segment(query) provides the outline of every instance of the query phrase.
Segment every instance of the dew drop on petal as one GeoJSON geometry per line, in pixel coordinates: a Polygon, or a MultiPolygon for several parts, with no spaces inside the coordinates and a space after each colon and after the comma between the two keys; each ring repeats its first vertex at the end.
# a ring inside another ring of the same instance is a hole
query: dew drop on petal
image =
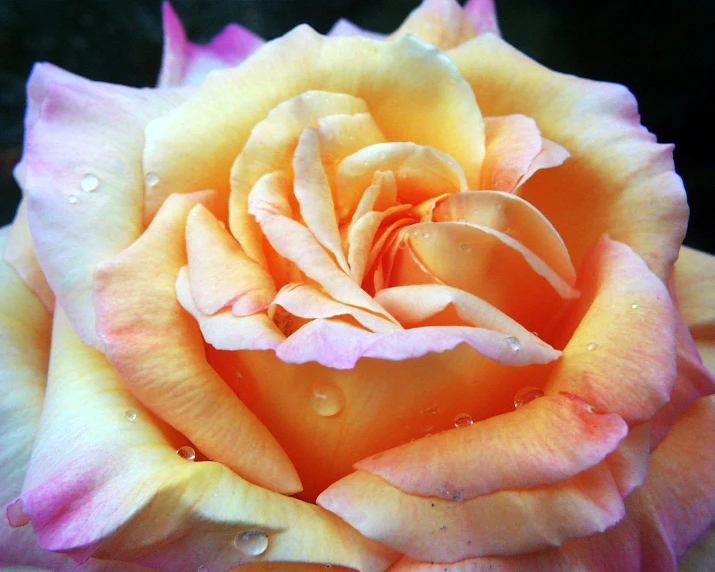
{"type": "Polygon", "coordinates": [[[233,540],[233,545],[239,550],[245,554],[251,556],[257,556],[264,553],[268,546],[268,538],[265,532],[258,530],[249,530],[236,535],[233,540]]]}
{"type": "Polygon", "coordinates": [[[517,391],[514,397],[514,407],[517,408],[522,406],[544,395],[544,391],[542,389],[535,387],[528,386],[524,387],[517,391]]]}
{"type": "Polygon", "coordinates": [[[586,346],[587,351],[591,351],[595,350],[598,346],[596,343],[592,342],[586,346]]]}
{"type": "Polygon", "coordinates": [[[146,185],[151,187],[157,185],[159,181],[159,178],[157,174],[152,172],[148,172],[145,177],[145,181],[146,185]]]}
{"type": "Polygon", "coordinates": [[[632,305],[631,303],[631,308],[634,309],[638,309],[638,304],[634,303],[632,305]]]}
{"type": "Polygon", "coordinates": [[[345,408],[345,396],[341,388],[334,384],[329,382],[318,382],[311,387],[310,398],[311,409],[318,415],[322,417],[330,417],[338,414],[345,408]]]}
{"type": "Polygon", "coordinates": [[[188,446],[183,446],[176,450],[176,453],[182,458],[189,461],[194,461],[195,457],[195,451],[192,447],[188,446]]]}
{"type": "Polygon", "coordinates": [[[204,565],[202,565],[198,567],[197,572],[208,572],[208,567],[204,565]]]}
{"type": "Polygon", "coordinates": [[[465,413],[461,413],[456,416],[454,420],[454,424],[456,428],[460,428],[467,427],[473,425],[474,421],[470,415],[465,413]]]}
{"type": "Polygon", "coordinates": [[[68,202],[71,204],[76,204],[78,201],[77,197],[73,195],[70,195],[68,199],[68,202]]]}
{"type": "Polygon", "coordinates": [[[137,413],[133,410],[130,409],[125,411],[124,415],[127,420],[131,422],[135,421],[137,417],[137,413]]]}
{"type": "Polygon", "coordinates": [[[521,348],[521,344],[519,339],[518,338],[513,336],[506,337],[506,341],[508,345],[513,351],[517,351],[521,348]]]}
{"type": "Polygon", "coordinates": [[[99,186],[99,180],[94,174],[88,173],[83,176],[80,182],[80,185],[83,191],[90,192],[97,190],[99,186]]]}
{"type": "Polygon", "coordinates": [[[430,237],[430,233],[428,232],[424,232],[421,234],[422,238],[427,239],[430,237]]]}

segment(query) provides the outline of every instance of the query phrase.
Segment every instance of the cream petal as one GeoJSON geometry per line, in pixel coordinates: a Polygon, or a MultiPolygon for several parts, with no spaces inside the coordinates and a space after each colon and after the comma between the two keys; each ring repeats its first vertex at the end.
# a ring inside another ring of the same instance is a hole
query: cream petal
{"type": "Polygon", "coordinates": [[[459,4],[454,0],[424,0],[407,18],[402,24],[390,37],[394,39],[408,33],[412,34],[441,49],[446,50],[456,46],[476,36],[477,32],[471,20],[459,4]]]}

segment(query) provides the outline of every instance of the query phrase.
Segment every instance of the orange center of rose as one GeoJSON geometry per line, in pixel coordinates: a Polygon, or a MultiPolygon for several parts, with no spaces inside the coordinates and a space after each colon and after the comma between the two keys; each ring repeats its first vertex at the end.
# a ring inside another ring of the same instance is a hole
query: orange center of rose
{"type": "MultiPolygon", "coordinates": [[[[254,130],[233,167],[229,230],[204,208],[195,209],[187,223],[188,271],[180,280],[176,290],[191,293],[191,312],[203,318],[234,316],[262,320],[268,332],[284,346],[284,354],[270,344],[241,346],[240,334],[228,327],[206,340],[209,362],[273,434],[294,463],[305,489],[298,497],[311,501],[326,487],[350,472],[355,461],[403,443],[514,409],[526,373],[482,355],[465,342],[441,349],[431,336],[439,326],[482,332],[501,320],[512,320],[545,340],[568,300],[576,297],[575,272],[563,242],[548,221],[518,193],[535,169],[558,166],[568,155],[561,147],[542,139],[533,121],[519,115],[486,120],[486,150],[480,189],[471,189],[461,167],[452,157],[432,147],[386,140],[362,99],[333,93],[309,92],[278,105],[254,130]],[[409,330],[413,346],[424,345],[425,350],[405,360],[376,359],[409,330]],[[353,367],[348,358],[360,343],[363,357],[353,367]],[[343,330],[317,329],[317,324],[339,327],[343,330]],[[338,337],[325,333],[345,330],[349,335],[338,337]],[[434,300],[448,293],[448,301],[440,305],[434,300]],[[366,340],[374,333],[374,349],[366,340]],[[303,347],[290,346],[298,338],[303,347]]],[[[537,392],[548,372],[545,366],[530,366],[531,392],[537,392]]],[[[522,350],[519,336],[503,335],[503,347],[516,354],[522,350]]]]}

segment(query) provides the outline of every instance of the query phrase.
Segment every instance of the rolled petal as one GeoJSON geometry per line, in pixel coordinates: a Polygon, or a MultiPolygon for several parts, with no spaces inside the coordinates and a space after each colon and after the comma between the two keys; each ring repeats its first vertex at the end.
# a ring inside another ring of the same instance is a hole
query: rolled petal
{"type": "Polygon", "coordinates": [[[476,36],[477,32],[472,21],[455,0],[424,0],[407,18],[402,24],[390,37],[397,38],[408,33],[416,36],[442,50],[448,50],[476,36]]]}
{"type": "Polygon", "coordinates": [[[186,262],[184,235],[187,215],[198,202],[210,203],[214,193],[204,192],[185,196],[176,195],[166,201],[150,226],[136,243],[112,259],[101,264],[96,271],[95,288],[99,332],[105,343],[107,356],[132,392],[151,410],[189,438],[209,458],[222,463],[248,480],[272,490],[293,493],[300,489],[299,480],[291,462],[270,433],[237,397],[206,361],[202,338],[195,323],[183,310],[176,299],[175,280],[180,269],[186,262]]]}
{"type": "Polygon", "coordinates": [[[547,393],[564,391],[580,397],[600,411],[619,414],[631,425],[647,421],[668,402],[676,376],[676,312],[666,288],[659,278],[648,270],[643,260],[628,247],[603,236],[592,248],[583,263],[577,283],[582,295],[562,321],[554,336],[556,348],[567,340],[563,358],[556,366],[546,387],[547,393]]]}
{"type": "MultiPolygon", "coordinates": [[[[393,42],[380,42],[360,37],[322,37],[304,25],[263,47],[239,67],[210,73],[194,96],[169,117],[154,122],[148,127],[143,164],[146,172],[155,173],[166,192],[189,192],[202,188],[211,188],[224,193],[233,162],[246,143],[253,127],[280,103],[309,90],[346,93],[363,100],[388,141],[411,141],[420,145],[429,145],[451,156],[463,167],[468,181],[474,189],[478,183],[484,150],[483,123],[473,92],[448,57],[413,36],[407,35],[393,42]]],[[[230,226],[235,235],[239,236],[232,221],[230,226]]],[[[250,257],[255,255],[243,245],[250,257]]]]}
{"type": "Polygon", "coordinates": [[[42,549],[69,553],[79,564],[92,555],[98,558],[112,558],[162,570],[197,569],[202,566],[225,571],[246,562],[293,561],[332,563],[359,569],[383,571],[394,558],[390,551],[363,538],[320,509],[246,482],[221,464],[202,460],[190,461],[177,454],[177,447],[186,445],[187,440],[159,422],[130,395],[127,388],[103,355],[83,345],[60,312],[55,318],[51,368],[40,427],[23,492],[19,500],[37,533],[42,549]],[[256,539],[268,543],[264,551],[254,548],[256,539]],[[254,544],[246,547],[246,534],[254,544]]]}
{"type": "Polygon", "coordinates": [[[566,148],[572,156],[560,167],[542,170],[522,186],[519,195],[530,202],[550,220],[564,240],[578,270],[590,246],[606,231],[613,239],[629,244],[661,279],[667,280],[683,239],[687,222],[688,210],[682,182],[673,170],[672,147],[657,144],[653,135],[640,125],[635,99],[623,86],[596,82],[556,73],[534,62],[494,35],[483,34],[448,52],[472,87],[484,116],[522,114],[534,119],[544,137],[566,148]]]}
{"type": "Polygon", "coordinates": [[[629,430],[621,418],[614,414],[599,415],[590,411],[585,403],[562,396],[544,396],[510,413],[490,418],[470,426],[454,429],[392,449],[356,463],[355,467],[381,477],[403,491],[414,495],[437,497],[448,500],[461,501],[505,489],[519,489],[556,483],[594,466],[615,450],[629,430]]]}
{"type": "Polygon", "coordinates": [[[164,30],[163,54],[158,87],[169,87],[200,83],[210,71],[234,66],[240,63],[264,43],[263,39],[237,24],[230,24],[206,46],[188,43],[183,27],[170,2],[165,0],[162,7],[164,30]]]}
{"type": "Polygon", "coordinates": [[[602,465],[597,466],[559,483],[525,490],[505,490],[461,502],[412,495],[402,492],[378,476],[359,470],[332,485],[318,497],[318,504],[340,516],[364,535],[379,541],[414,559],[451,563],[470,557],[490,555],[513,555],[559,545],[569,539],[601,532],[621,520],[626,515],[623,501],[608,469],[602,465]]]}
{"type": "Polygon", "coordinates": [[[142,232],[143,189],[144,183],[141,165],[145,124],[182,102],[185,94],[174,90],[142,90],[89,81],[47,64],[37,64],[28,84],[29,98],[28,127],[23,159],[24,171],[23,189],[27,198],[27,216],[38,260],[50,286],[85,342],[96,347],[102,346],[95,330],[95,316],[91,298],[93,273],[96,265],[129,246],[142,232]]]}
{"type": "Polygon", "coordinates": [[[275,286],[271,277],[260,265],[245,255],[239,244],[220,224],[211,212],[199,203],[189,213],[186,226],[186,239],[188,263],[192,297],[200,311],[207,315],[212,315],[222,308],[231,307],[234,314],[240,316],[253,314],[266,309],[272,302],[276,292],[275,286]]]}

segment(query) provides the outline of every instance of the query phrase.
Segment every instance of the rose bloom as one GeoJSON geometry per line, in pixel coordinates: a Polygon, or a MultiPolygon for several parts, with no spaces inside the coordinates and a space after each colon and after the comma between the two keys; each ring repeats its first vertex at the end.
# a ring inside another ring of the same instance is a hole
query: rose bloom
{"type": "Polygon", "coordinates": [[[269,43],[232,24],[206,47],[189,43],[171,5],[164,5],[165,50],[158,88],[144,90],[93,82],[46,64],[37,64],[29,80],[24,154],[15,174],[24,195],[14,223],[3,230],[0,402],[2,520],[0,542],[1,562],[61,570],[177,571],[280,570],[438,571],[673,570],[694,543],[680,569],[701,570],[713,565],[707,534],[715,515],[713,378],[701,359],[715,366],[714,258],[681,246],[688,214],[684,189],[673,169],[671,146],[660,145],[640,124],[633,96],[623,87],[554,73],[529,59],[501,40],[490,1],[427,0],[387,39],[342,21],[325,37],[304,25],[269,43]]]}

